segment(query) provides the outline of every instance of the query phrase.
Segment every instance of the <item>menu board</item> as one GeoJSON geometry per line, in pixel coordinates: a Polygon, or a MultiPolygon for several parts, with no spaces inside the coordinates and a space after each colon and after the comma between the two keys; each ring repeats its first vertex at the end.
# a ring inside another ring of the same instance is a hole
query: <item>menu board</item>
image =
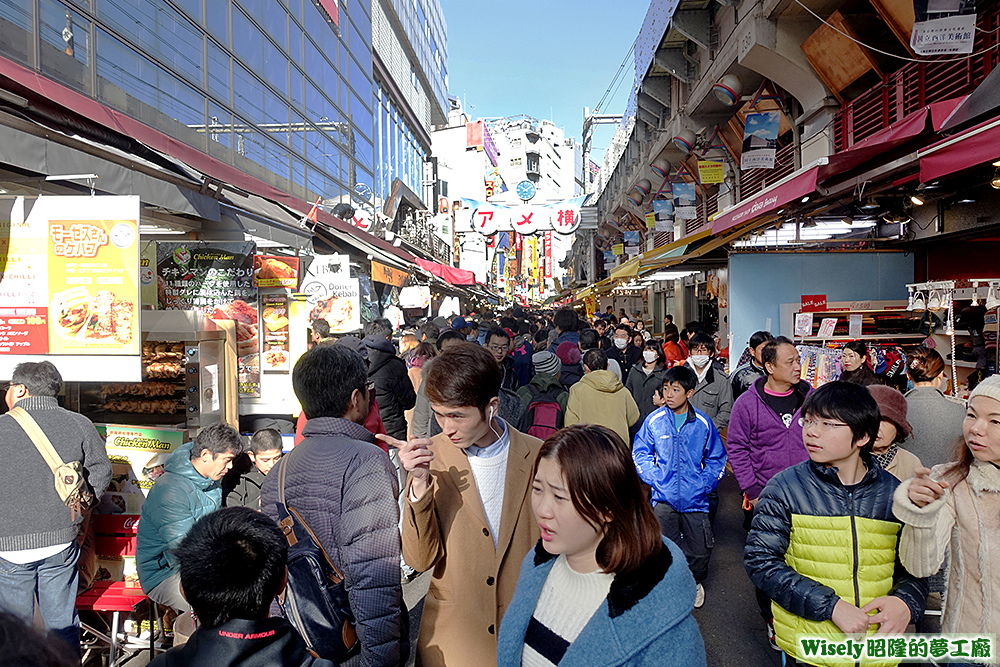
{"type": "Polygon", "coordinates": [[[288,298],[283,294],[265,294],[261,296],[262,318],[264,329],[264,345],[263,360],[264,372],[286,372],[290,370],[289,354],[290,350],[288,298]]]}
{"type": "Polygon", "coordinates": [[[33,201],[20,197],[3,203],[0,213],[0,295],[0,355],[140,355],[139,323],[138,240],[139,197],[74,196],[70,197],[40,197],[33,201]]]}
{"type": "Polygon", "coordinates": [[[209,318],[219,320],[234,320],[236,324],[239,396],[260,397],[260,342],[258,334],[258,291],[254,281],[253,261],[255,250],[254,242],[158,242],[157,247],[157,286],[160,308],[166,310],[199,310],[205,312],[209,318]]]}
{"type": "Polygon", "coordinates": [[[274,256],[254,255],[254,279],[257,286],[263,288],[269,288],[282,287],[294,289],[298,286],[299,266],[299,258],[287,256],[274,256]]]}

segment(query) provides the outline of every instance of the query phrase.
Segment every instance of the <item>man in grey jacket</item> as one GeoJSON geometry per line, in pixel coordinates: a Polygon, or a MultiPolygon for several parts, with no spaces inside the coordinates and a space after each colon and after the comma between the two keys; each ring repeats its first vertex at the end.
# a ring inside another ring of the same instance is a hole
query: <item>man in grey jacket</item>
{"type": "Polygon", "coordinates": [[[286,505],[300,513],[343,576],[361,647],[359,663],[368,667],[404,665],[409,655],[408,615],[402,596],[400,572],[401,547],[398,526],[398,479],[386,453],[375,445],[374,435],[362,426],[369,411],[366,364],[359,354],[343,346],[315,347],[302,356],[293,369],[293,388],[307,418],[302,441],[269,472],[261,491],[261,512],[277,519],[278,482],[284,469],[286,505]]]}
{"type": "MultiPolygon", "coordinates": [[[[62,638],[79,653],[79,622],[75,609],[75,600],[78,584],[78,535],[81,516],[71,512],[55,491],[52,471],[22,427],[8,414],[0,417],[0,449],[3,465],[0,469],[0,534],[0,607],[31,624],[35,597],[46,628],[62,638]]],[[[83,465],[85,475],[97,498],[103,494],[111,478],[111,465],[102,439],[91,422],[83,416],[59,407],[56,397],[63,385],[60,373],[50,361],[19,364],[14,370],[5,398],[8,408],[21,407],[34,419],[64,463],[76,461],[83,465]]]]}

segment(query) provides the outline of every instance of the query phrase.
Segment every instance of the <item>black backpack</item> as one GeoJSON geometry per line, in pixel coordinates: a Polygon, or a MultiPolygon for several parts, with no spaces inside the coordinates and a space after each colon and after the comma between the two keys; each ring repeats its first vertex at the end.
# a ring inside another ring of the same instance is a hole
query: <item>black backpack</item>
{"type": "Polygon", "coordinates": [[[566,391],[559,387],[555,393],[549,391],[541,393],[535,385],[529,384],[527,388],[531,394],[531,399],[519,423],[518,430],[544,441],[564,426],[564,413],[558,399],[566,391]]]}
{"type": "Polygon", "coordinates": [[[316,536],[296,510],[287,506],[285,495],[285,474],[294,450],[281,463],[279,478],[279,499],[276,504],[279,523],[289,545],[287,562],[288,580],[283,599],[279,598],[279,604],[285,616],[301,634],[309,649],[320,657],[340,663],[360,649],[353,616],[341,573],[324,550],[316,536]]]}

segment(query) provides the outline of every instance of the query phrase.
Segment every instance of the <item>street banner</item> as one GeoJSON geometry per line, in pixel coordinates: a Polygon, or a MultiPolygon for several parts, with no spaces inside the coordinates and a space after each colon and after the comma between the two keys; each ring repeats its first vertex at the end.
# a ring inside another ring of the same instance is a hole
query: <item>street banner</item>
{"type": "Polygon", "coordinates": [[[620,256],[624,254],[624,244],[616,244],[612,246],[612,254],[615,256],[620,256]]]}
{"type": "Polygon", "coordinates": [[[402,288],[410,275],[404,271],[399,270],[372,260],[371,263],[371,275],[373,281],[402,288]]]}
{"type": "Polygon", "coordinates": [[[647,229],[656,229],[656,214],[653,212],[648,212],[644,214],[644,219],[647,229]]]}
{"type": "Polygon", "coordinates": [[[258,290],[254,282],[254,257],[256,248],[254,242],[157,242],[158,299],[162,310],[200,310],[213,320],[234,320],[236,324],[237,363],[239,396],[260,398],[260,341],[258,333],[258,290]]]}
{"type": "Polygon", "coordinates": [[[426,309],[430,305],[431,295],[429,286],[424,285],[420,286],[409,286],[401,289],[399,295],[399,306],[404,309],[426,309]]]}
{"type": "Polygon", "coordinates": [[[699,160],[697,166],[698,166],[699,180],[700,184],[716,184],[724,182],[724,164],[720,162],[710,161],[703,161],[699,160]]]}
{"type": "Polygon", "coordinates": [[[140,355],[139,316],[139,197],[43,197],[30,201],[22,197],[4,202],[0,217],[7,232],[0,240],[0,355],[140,355]]]}
{"type": "Polygon", "coordinates": [[[697,218],[696,189],[694,183],[678,182],[672,184],[672,189],[674,201],[675,218],[682,220],[691,220],[697,218]]]}
{"type": "Polygon", "coordinates": [[[281,287],[288,288],[293,290],[297,288],[299,272],[299,257],[254,255],[254,281],[257,287],[264,288],[274,288],[281,287]]]}
{"type": "Polygon", "coordinates": [[[529,205],[505,206],[468,199],[462,199],[471,209],[471,223],[474,230],[485,236],[491,236],[499,232],[515,231],[521,234],[527,235],[550,230],[566,235],[574,233],[579,227],[581,220],[580,209],[587,196],[582,196],[543,205],[529,205]]]}
{"type": "Polygon", "coordinates": [[[331,333],[344,334],[361,331],[361,305],[360,285],[358,279],[346,277],[340,269],[341,260],[337,257],[317,256],[311,264],[302,282],[301,291],[307,295],[307,303],[310,308],[309,320],[326,319],[330,326],[331,333]]]}
{"type": "Polygon", "coordinates": [[[976,32],[976,9],[975,0],[914,0],[913,5],[915,22],[911,31],[910,47],[920,56],[947,54],[972,54],[976,32]]]}
{"type": "Polygon", "coordinates": [[[744,138],[741,159],[741,170],[759,169],[770,169],[774,168],[778,131],[781,112],[775,111],[747,114],[745,122],[744,138]]]}
{"type": "Polygon", "coordinates": [[[547,279],[553,278],[553,236],[552,232],[546,232],[545,237],[545,270],[544,277],[547,279]]]}

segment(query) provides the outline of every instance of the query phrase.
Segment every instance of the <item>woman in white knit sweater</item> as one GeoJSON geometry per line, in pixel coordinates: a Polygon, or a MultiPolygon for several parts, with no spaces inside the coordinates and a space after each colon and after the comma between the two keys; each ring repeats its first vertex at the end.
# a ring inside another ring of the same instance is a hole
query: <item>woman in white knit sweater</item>
{"type": "Polygon", "coordinates": [[[994,633],[1000,625],[1000,376],[991,376],[978,385],[972,393],[963,425],[964,443],[955,462],[935,466],[932,470],[917,468],[916,477],[901,484],[895,493],[893,512],[905,525],[901,534],[900,553],[902,564],[917,577],[932,576],[941,566],[947,553],[950,557],[942,629],[942,633],[994,633]]]}

